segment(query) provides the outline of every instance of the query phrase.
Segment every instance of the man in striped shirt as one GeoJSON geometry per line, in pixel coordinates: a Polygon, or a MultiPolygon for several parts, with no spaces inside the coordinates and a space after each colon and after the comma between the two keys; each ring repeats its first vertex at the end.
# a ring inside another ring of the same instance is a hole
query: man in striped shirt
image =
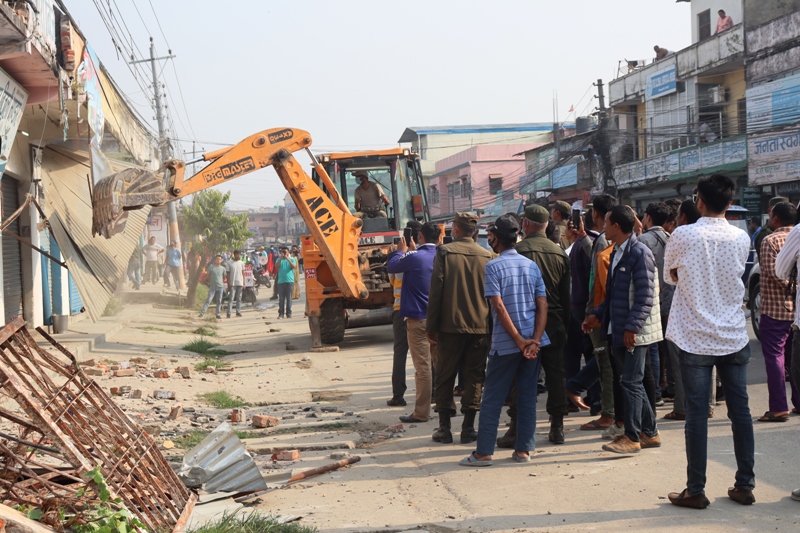
{"type": "Polygon", "coordinates": [[[491,466],[498,429],[499,417],[505,400],[515,379],[518,387],[517,410],[517,433],[512,458],[518,462],[530,462],[530,454],[535,448],[534,437],[536,422],[537,381],[540,367],[539,354],[540,348],[549,345],[549,340],[545,331],[548,307],[546,291],[540,270],[534,262],[518,254],[514,248],[520,228],[515,215],[502,215],[490,229],[490,243],[499,257],[488,262],[485,269],[485,296],[490,300],[493,320],[492,344],[489,352],[479,426],[476,451],[459,463],[464,466],[491,466]]]}

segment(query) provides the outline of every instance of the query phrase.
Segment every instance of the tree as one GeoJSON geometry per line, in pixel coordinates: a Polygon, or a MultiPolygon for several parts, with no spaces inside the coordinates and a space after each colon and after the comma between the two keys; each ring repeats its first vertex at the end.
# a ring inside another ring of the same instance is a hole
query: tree
{"type": "Polygon", "coordinates": [[[187,289],[187,306],[191,307],[195,305],[197,287],[202,269],[214,254],[243,247],[247,238],[253,235],[247,228],[248,214],[228,215],[224,208],[230,198],[230,191],[225,193],[214,190],[206,190],[197,194],[192,205],[182,207],[183,232],[192,242],[192,248],[188,257],[189,275],[187,289]]]}

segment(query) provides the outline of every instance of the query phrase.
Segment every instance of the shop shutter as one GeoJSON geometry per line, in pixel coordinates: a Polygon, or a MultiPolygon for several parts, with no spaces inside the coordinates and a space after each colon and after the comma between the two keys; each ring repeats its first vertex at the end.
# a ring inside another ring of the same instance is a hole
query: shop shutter
{"type": "Polygon", "coordinates": [[[83,303],[76,284],[75,283],[71,274],[69,274],[69,286],[70,308],[70,315],[76,315],[82,313],[84,310],[83,303]]]}
{"type": "MultiPolygon", "coordinates": [[[[21,244],[11,236],[3,234],[2,239],[3,267],[4,317],[6,323],[14,317],[23,315],[23,305],[21,255],[21,244]]],[[[18,209],[19,205],[17,193],[18,182],[5,174],[0,181],[0,191],[2,191],[2,215],[3,221],[18,209]]],[[[6,228],[19,236],[19,217],[6,228]]]]}
{"type": "MultiPolygon", "coordinates": [[[[43,316],[43,323],[48,326],[52,325],[52,277],[54,268],[61,268],[57,265],[54,265],[50,259],[45,256],[40,254],[42,273],[43,316]]],[[[43,251],[50,253],[50,235],[49,230],[45,229],[39,233],[40,237],[40,246],[43,251]]]]}

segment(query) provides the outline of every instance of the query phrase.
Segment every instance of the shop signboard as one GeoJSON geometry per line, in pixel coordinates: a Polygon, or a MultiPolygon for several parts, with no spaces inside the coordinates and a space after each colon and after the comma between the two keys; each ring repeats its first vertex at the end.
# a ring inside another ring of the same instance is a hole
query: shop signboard
{"type": "Polygon", "coordinates": [[[762,185],[790,181],[800,179],[800,130],[791,130],[778,133],[750,135],[748,141],[749,184],[754,185],[762,185]]]}
{"type": "Polygon", "coordinates": [[[647,76],[645,90],[646,100],[650,100],[671,94],[677,91],[677,70],[675,66],[651,74],[647,76]]]}
{"type": "Polygon", "coordinates": [[[749,213],[756,214],[760,212],[761,206],[762,190],[760,186],[752,187],[754,186],[740,187],[742,206],[747,209],[749,213]]]}
{"type": "Polygon", "coordinates": [[[0,68],[0,176],[2,176],[6,166],[17,131],[28,97],[28,92],[4,71],[0,68]]]}
{"type": "Polygon", "coordinates": [[[782,125],[786,125],[800,122],[800,74],[796,74],[746,90],[747,106],[747,129],[751,132],[782,125]]]}

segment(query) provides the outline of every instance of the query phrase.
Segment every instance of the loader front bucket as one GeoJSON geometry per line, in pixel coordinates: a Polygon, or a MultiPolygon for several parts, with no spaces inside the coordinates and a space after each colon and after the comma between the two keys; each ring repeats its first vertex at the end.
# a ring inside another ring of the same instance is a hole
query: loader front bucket
{"type": "Polygon", "coordinates": [[[93,217],[92,231],[94,236],[100,234],[108,238],[124,229],[125,215],[126,211],[142,208],[146,205],[156,206],[165,204],[169,199],[169,195],[163,185],[162,177],[144,169],[130,168],[108,176],[100,180],[94,185],[92,195],[93,217]]]}

